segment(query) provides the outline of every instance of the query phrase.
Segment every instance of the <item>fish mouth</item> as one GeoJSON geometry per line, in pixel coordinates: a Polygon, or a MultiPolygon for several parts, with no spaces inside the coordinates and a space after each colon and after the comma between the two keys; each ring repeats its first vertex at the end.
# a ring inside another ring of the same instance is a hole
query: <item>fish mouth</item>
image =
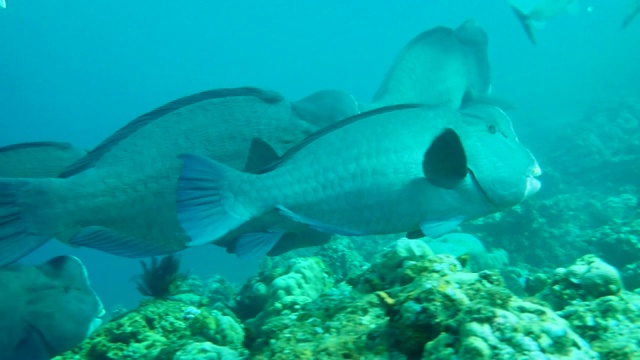
{"type": "Polygon", "coordinates": [[[536,162],[529,170],[529,174],[526,178],[526,183],[525,190],[524,199],[526,199],[538,192],[540,189],[542,184],[536,177],[542,175],[542,170],[536,162]]]}
{"type": "Polygon", "coordinates": [[[524,198],[526,199],[533,195],[539,191],[541,187],[541,182],[532,175],[533,176],[528,176],[526,179],[526,184],[524,198]]]}
{"type": "MultiPolygon", "coordinates": [[[[523,178],[525,183],[524,193],[520,193],[522,196],[518,202],[513,204],[512,206],[515,205],[532,196],[540,190],[542,184],[536,177],[541,175],[542,171],[540,167],[536,162],[529,169],[523,178]]],[[[480,192],[485,200],[490,204],[497,208],[504,208],[505,206],[498,204],[487,192],[480,183],[474,173],[472,169],[466,168],[471,177],[472,181],[476,187],[480,192]]]]}

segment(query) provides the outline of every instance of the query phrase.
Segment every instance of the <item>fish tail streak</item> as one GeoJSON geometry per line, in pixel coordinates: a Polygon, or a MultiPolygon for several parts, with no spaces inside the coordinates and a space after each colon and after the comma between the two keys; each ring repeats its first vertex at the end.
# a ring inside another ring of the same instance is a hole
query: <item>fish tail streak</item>
{"type": "Polygon", "coordinates": [[[621,29],[626,29],[632,21],[640,12],[640,5],[639,5],[624,18],[621,29]]]}
{"type": "Polygon", "coordinates": [[[37,233],[34,226],[30,222],[29,217],[26,213],[27,210],[22,203],[22,193],[25,188],[30,185],[32,180],[20,179],[0,179],[0,267],[10,264],[20,259],[33,251],[48,241],[49,236],[37,233]]]}
{"type": "Polygon", "coordinates": [[[226,187],[235,173],[239,172],[224,165],[202,156],[194,155],[181,155],[180,157],[184,162],[183,168],[178,181],[177,198],[177,215],[179,223],[190,239],[189,246],[195,246],[213,242],[247,221],[249,217],[236,214],[228,210],[238,208],[234,202],[233,197],[227,192],[226,187]]]}
{"type": "Polygon", "coordinates": [[[521,24],[522,27],[530,41],[533,45],[536,45],[536,40],[531,20],[523,13],[521,11],[514,7],[512,7],[512,9],[517,18],[521,24]]]}

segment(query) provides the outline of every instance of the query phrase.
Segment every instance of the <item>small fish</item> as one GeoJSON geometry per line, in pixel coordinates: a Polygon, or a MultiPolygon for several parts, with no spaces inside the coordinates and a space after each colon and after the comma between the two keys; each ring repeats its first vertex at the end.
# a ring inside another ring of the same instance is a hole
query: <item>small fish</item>
{"type": "Polygon", "coordinates": [[[631,0],[628,12],[623,21],[622,28],[623,29],[625,29],[640,12],[640,0],[631,0]]]}
{"type": "Polygon", "coordinates": [[[62,256],[54,258],[43,264],[35,266],[11,265],[0,269],[0,281],[2,288],[0,295],[0,360],[45,360],[70,349],[82,341],[102,323],[100,317],[105,313],[101,301],[90,286],[86,270],[79,258],[68,256],[62,256]]]}
{"type": "Polygon", "coordinates": [[[411,103],[448,106],[458,110],[464,101],[489,95],[491,90],[491,75],[487,51],[488,39],[487,33],[473,21],[468,19],[456,29],[440,26],[427,30],[416,37],[399,53],[377,92],[369,109],[389,105],[411,103]]]}
{"type": "Polygon", "coordinates": [[[81,158],[86,155],[87,151],[73,147],[71,144],[63,142],[29,142],[0,147],[0,178],[13,178],[17,177],[26,178],[41,178],[56,177],[66,168],[81,158]]]}
{"type": "Polygon", "coordinates": [[[53,237],[77,246],[84,246],[127,257],[144,257],[171,253],[184,249],[188,239],[179,226],[175,211],[175,190],[182,162],[176,157],[182,153],[194,153],[210,157],[237,170],[259,169],[274,160],[269,157],[280,154],[318,129],[359,111],[357,104],[351,95],[345,92],[330,90],[318,92],[296,102],[289,102],[276,92],[254,88],[237,88],[206,91],[176,100],[137,118],[105,140],[93,150],[63,171],[58,179],[0,179],[0,266],[16,261],[53,237]],[[274,148],[274,153],[265,153],[249,159],[250,147],[254,138],[261,138],[274,148]]]}
{"type": "Polygon", "coordinates": [[[463,221],[477,218],[516,205],[538,191],[540,169],[531,153],[518,141],[509,118],[500,108],[490,105],[475,105],[460,112],[444,107],[433,108],[414,105],[398,105],[378,109],[345,119],[320,131],[285,153],[280,160],[259,174],[242,173],[220,163],[199,155],[183,155],[184,165],[178,184],[177,206],[179,222],[189,237],[191,246],[213,242],[222,246],[232,246],[239,255],[251,257],[267,254],[286,233],[306,227],[325,233],[357,236],[406,232],[419,229],[429,236],[436,236],[452,230],[463,221]]]}
{"type": "Polygon", "coordinates": [[[576,13],[578,4],[577,0],[509,0],[509,4],[523,27],[530,41],[536,45],[536,39],[534,29],[543,27],[545,22],[549,19],[559,14],[566,9],[576,13]]]}
{"type": "Polygon", "coordinates": [[[4,0],[0,0],[0,8],[6,8],[6,1],[4,0]]]}

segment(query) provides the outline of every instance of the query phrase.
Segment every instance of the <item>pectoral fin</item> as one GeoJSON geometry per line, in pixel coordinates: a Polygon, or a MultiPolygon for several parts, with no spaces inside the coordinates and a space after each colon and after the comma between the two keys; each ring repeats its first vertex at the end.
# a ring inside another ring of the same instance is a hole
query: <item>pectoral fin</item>
{"type": "Polygon", "coordinates": [[[433,238],[437,237],[454,230],[458,226],[464,221],[464,217],[456,217],[451,219],[436,221],[426,221],[420,224],[421,231],[427,236],[433,238]]]}
{"type": "Polygon", "coordinates": [[[426,235],[421,231],[423,230],[413,230],[415,231],[407,232],[405,236],[408,239],[412,240],[424,238],[426,235]]]}

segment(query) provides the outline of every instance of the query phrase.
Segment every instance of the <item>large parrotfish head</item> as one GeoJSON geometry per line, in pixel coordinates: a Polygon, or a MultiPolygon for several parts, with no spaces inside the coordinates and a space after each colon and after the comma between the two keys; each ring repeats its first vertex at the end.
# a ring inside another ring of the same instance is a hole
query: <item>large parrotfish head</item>
{"type": "Polygon", "coordinates": [[[467,159],[467,169],[474,181],[490,203],[500,209],[511,207],[518,204],[538,191],[541,185],[535,177],[541,174],[541,170],[536,160],[532,154],[518,139],[514,131],[511,120],[503,110],[496,106],[483,104],[469,107],[462,111],[464,125],[456,129],[464,148],[467,159]]]}

